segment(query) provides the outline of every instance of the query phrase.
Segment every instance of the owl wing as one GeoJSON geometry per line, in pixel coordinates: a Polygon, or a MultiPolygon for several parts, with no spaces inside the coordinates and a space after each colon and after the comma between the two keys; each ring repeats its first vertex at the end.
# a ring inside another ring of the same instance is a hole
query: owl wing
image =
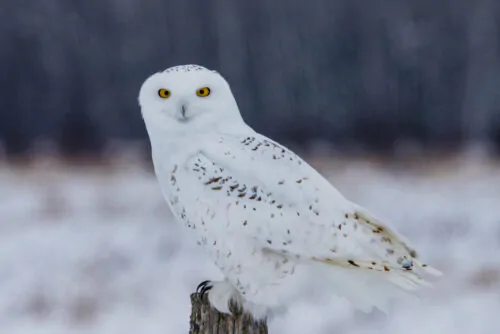
{"type": "MultiPolygon", "coordinates": [[[[374,217],[366,210],[344,198],[332,185],[313,168],[289,149],[259,134],[254,134],[246,137],[225,136],[214,142],[203,143],[200,152],[189,160],[187,168],[203,187],[201,198],[207,205],[224,214],[217,217],[227,229],[252,238],[264,248],[288,256],[325,263],[329,265],[370,270],[385,273],[393,271],[411,272],[417,267],[434,274],[439,273],[418,260],[417,255],[406,239],[374,217]]],[[[409,284],[422,285],[418,276],[412,276],[409,284]]]]}

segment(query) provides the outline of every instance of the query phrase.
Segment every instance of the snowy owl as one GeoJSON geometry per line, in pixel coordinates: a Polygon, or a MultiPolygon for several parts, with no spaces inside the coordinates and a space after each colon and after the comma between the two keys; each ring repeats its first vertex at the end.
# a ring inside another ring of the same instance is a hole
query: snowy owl
{"type": "Polygon", "coordinates": [[[386,311],[389,301],[429,284],[420,274],[440,275],[439,271],[421,262],[408,240],[360,206],[349,201],[316,170],[286,147],[256,132],[244,122],[228,83],[219,73],[197,65],[185,65],[170,68],[152,75],[142,85],[139,95],[139,102],[151,144],[154,169],[163,194],[176,220],[190,229],[195,240],[206,252],[225,277],[223,281],[205,281],[198,287],[207,293],[211,305],[221,312],[229,313],[229,300],[235,302],[257,319],[265,318],[273,309],[282,307],[288,291],[284,288],[300,267],[309,268],[320,266],[335,293],[346,298],[357,308],[366,311],[376,308],[386,311]]]}

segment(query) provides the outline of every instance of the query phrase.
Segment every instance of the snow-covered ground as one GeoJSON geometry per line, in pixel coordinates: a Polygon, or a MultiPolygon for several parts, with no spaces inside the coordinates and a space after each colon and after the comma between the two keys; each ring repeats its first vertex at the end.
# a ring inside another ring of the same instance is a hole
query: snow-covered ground
{"type": "MultiPolygon", "coordinates": [[[[221,275],[197,247],[188,242],[183,230],[176,226],[162,198],[151,170],[143,164],[126,160],[103,166],[66,166],[48,159],[27,167],[0,163],[0,333],[13,334],[27,333],[164,334],[188,333],[189,295],[201,280],[217,277],[221,275]]],[[[414,242],[423,258],[447,274],[433,290],[423,295],[421,304],[396,309],[388,320],[376,320],[353,312],[345,301],[333,298],[326,305],[308,297],[289,308],[288,313],[269,322],[271,334],[294,333],[499,333],[500,317],[500,164],[481,160],[456,159],[442,162],[418,162],[402,165],[338,159],[316,159],[312,162],[349,198],[369,208],[378,215],[388,219],[414,242]]]]}

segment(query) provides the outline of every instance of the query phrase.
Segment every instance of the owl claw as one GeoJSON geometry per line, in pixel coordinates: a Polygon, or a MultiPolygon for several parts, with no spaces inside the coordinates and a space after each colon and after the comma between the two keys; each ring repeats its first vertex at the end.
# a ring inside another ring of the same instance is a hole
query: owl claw
{"type": "Polygon", "coordinates": [[[203,287],[209,283],[210,281],[208,280],[204,280],[206,281],[202,281],[197,287],[196,292],[198,293],[202,287],[203,287]]]}
{"type": "Polygon", "coordinates": [[[196,290],[197,293],[201,294],[202,297],[205,293],[207,293],[211,288],[212,290],[213,285],[212,285],[210,280],[206,280],[202,282],[198,285],[198,286],[196,290]]]}

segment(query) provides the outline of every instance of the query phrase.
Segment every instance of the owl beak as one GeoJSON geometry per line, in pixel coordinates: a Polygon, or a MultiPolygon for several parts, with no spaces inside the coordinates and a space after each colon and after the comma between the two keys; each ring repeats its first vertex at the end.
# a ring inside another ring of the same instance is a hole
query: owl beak
{"type": "Polygon", "coordinates": [[[184,104],[182,104],[180,110],[180,112],[178,118],[179,121],[183,122],[187,121],[187,106],[184,104]]]}

